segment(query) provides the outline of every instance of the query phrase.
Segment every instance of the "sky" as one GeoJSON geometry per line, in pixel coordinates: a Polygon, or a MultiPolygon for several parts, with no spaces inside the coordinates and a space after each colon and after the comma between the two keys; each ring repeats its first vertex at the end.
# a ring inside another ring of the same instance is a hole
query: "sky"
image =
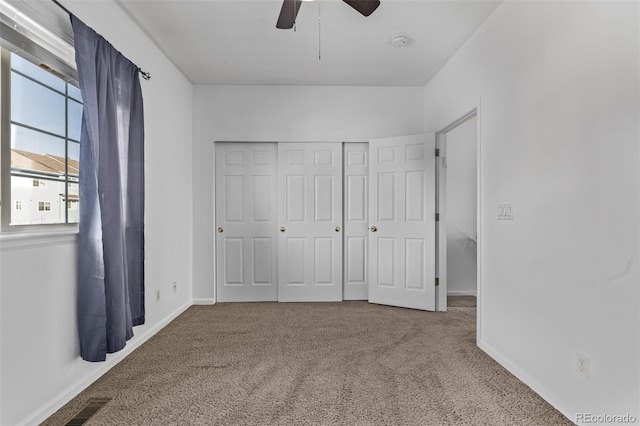
{"type": "Polygon", "coordinates": [[[77,101],[81,98],[79,89],[17,55],[12,53],[11,58],[12,69],[23,73],[43,83],[46,87],[16,73],[12,71],[11,82],[11,120],[23,124],[60,136],[58,137],[14,125],[11,126],[12,142],[12,148],[35,152],[41,154],[49,154],[64,157],[65,153],[65,90],[69,90],[69,96],[76,99],[68,99],[69,129],[69,138],[76,141],[69,141],[69,157],[79,161],[79,145],[82,110],[82,104],[77,101]]]}

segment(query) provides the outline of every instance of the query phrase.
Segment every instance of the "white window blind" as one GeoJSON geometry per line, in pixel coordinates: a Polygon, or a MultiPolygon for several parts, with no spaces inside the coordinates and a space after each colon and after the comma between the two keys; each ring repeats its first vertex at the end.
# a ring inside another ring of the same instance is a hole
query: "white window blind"
{"type": "Polygon", "coordinates": [[[77,80],[72,31],[68,14],[51,1],[15,0],[0,0],[0,30],[2,47],[14,52],[47,69],[65,80],[73,82],[77,80]]]}

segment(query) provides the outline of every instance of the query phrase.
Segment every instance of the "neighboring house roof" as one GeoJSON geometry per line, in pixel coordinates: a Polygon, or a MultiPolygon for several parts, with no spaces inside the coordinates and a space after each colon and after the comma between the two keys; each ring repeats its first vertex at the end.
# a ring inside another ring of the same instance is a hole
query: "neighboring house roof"
{"type": "MultiPolygon", "coordinates": [[[[26,170],[50,174],[65,174],[65,160],[63,157],[47,154],[39,154],[23,150],[11,149],[11,165],[12,169],[26,170]]],[[[68,159],[68,171],[69,175],[79,175],[79,160],[68,159]]]]}
{"type": "MultiPolygon", "coordinates": [[[[72,194],[68,194],[67,199],[69,201],[79,201],[79,196],[77,195],[72,194]]],[[[60,193],[59,195],[64,199],[65,195],[65,194],[60,193]]]]}

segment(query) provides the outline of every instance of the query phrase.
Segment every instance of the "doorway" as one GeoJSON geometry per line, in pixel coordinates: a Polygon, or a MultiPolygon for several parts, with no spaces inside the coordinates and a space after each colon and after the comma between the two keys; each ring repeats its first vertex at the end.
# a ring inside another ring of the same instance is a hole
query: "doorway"
{"type": "Polygon", "coordinates": [[[438,264],[441,292],[438,296],[439,310],[446,310],[448,296],[463,296],[475,299],[478,295],[478,266],[479,252],[478,248],[479,200],[478,167],[479,163],[478,116],[476,108],[457,119],[437,133],[437,141],[440,154],[438,161],[438,190],[437,199],[440,216],[438,243],[438,264]]]}

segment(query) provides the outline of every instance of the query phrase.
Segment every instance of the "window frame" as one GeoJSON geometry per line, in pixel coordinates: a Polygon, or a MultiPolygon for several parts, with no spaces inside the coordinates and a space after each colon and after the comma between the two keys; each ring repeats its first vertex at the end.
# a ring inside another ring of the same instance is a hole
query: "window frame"
{"type": "MultiPolygon", "coordinates": [[[[69,223],[69,208],[64,208],[65,223],[27,224],[11,224],[11,217],[13,204],[11,194],[11,123],[11,51],[0,46],[0,176],[0,234],[42,232],[58,233],[60,231],[78,231],[78,222],[69,223]]],[[[68,86],[72,81],[63,79],[66,83],[64,96],[65,100],[65,134],[63,138],[65,142],[65,189],[64,200],[69,199],[69,183],[78,183],[78,180],[71,180],[69,174],[68,156],[69,152],[69,143],[80,143],[69,136],[69,127],[68,104],[69,100],[78,101],[75,97],[70,96],[68,86]]],[[[31,78],[29,78],[39,84],[43,84],[31,78]]],[[[60,92],[50,88],[59,94],[60,92]]]]}

